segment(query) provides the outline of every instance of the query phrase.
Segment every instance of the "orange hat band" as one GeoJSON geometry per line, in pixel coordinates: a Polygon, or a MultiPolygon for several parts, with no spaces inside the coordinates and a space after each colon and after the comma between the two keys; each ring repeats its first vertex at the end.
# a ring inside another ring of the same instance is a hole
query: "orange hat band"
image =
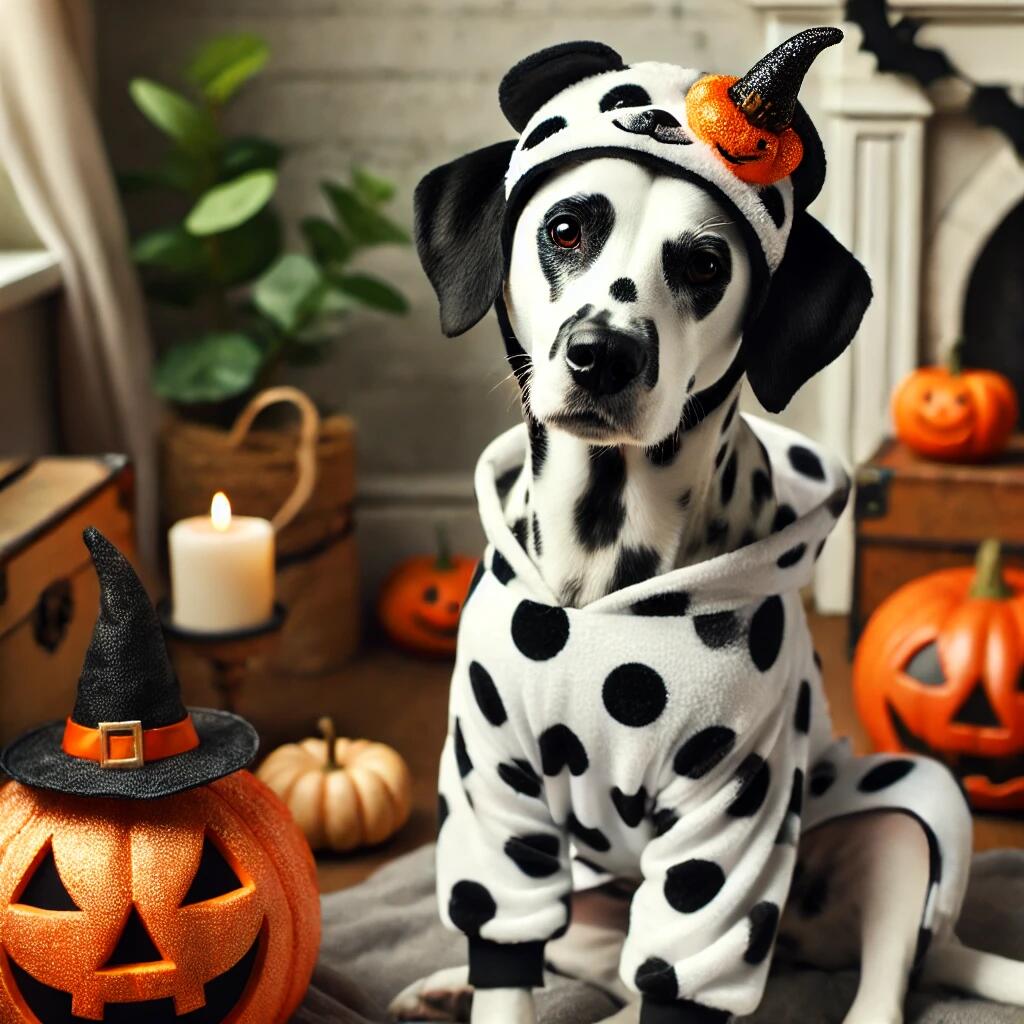
{"type": "Polygon", "coordinates": [[[98,728],[85,727],[67,718],[62,745],[64,752],[70,756],[99,763],[102,768],[139,768],[147,763],[190,751],[198,747],[200,742],[190,715],[172,725],[144,730],[140,721],[100,722],[98,728]]]}

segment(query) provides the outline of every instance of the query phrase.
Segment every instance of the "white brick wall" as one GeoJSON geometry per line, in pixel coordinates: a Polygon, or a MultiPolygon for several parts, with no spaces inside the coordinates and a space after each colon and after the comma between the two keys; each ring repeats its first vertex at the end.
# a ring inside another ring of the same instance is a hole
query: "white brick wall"
{"type": "MultiPolygon", "coordinates": [[[[425,171],[467,150],[511,136],[497,108],[496,89],[501,76],[515,60],[546,45],[575,38],[596,39],[616,47],[627,60],[664,59],[715,70],[743,71],[759,54],[760,28],[744,0],[309,0],[175,0],[163,3],[105,0],[96,4],[102,115],[115,165],[130,167],[155,153],[158,140],[125,98],[127,80],[138,73],[173,81],[185,56],[201,40],[220,31],[250,29],[267,37],[274,53],[267,71],[239,100],[231,126],[285,141],[292,151],[283,172],[280,201],[290,219],[321,206],[316,184],[323,176],[343,173],[351,161],[363,162],[400,183],[397,217],[410,224],[412,188],[425,171]]],[[[387,545],[389,557],[417,542],[435,516],[449,517],[470,546],[475,543],[473,513],[449,495],[465,493],[465,477],[483,443],[516,417],[514,395],[496,386],[507,373],[493,317],[462,339],[448,342],[439,335],[435,301],[411,250],[378,254],[373,262],[406,290],[415,305],[409,318],[365,318],[341,341],[330,364],[298,378],[321,402],[351,411],[361,424],[361,476],[377,498],[363,519],[371,582],[378,574],[376,552],[387,545]],[[419,490],[418,515],[406,514],[392,484],[419,490]]]]}

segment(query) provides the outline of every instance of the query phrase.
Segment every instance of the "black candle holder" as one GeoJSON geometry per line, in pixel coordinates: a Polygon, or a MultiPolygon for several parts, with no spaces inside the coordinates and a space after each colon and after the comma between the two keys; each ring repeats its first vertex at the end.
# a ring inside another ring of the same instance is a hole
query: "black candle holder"
{"type": "Polygon", "coordinates": [[[213,684],[223,710],[236,712],[237,696],[252,660],[271,653],[277,644],[287,613],[285,606],[276,602],[271,617],[264,622],[244,629],[224,632],[203,632],[182,628],[173,622],[171,601],[163,599],[157,608],[164,634],[172,644],[190,652],[208,662],[212,669],[213,684]]]}

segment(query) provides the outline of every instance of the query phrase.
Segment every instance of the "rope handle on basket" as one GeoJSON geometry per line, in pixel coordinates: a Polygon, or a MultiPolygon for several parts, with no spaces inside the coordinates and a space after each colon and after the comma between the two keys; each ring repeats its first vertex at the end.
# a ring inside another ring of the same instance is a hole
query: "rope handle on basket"
{"type": "Polygon", "coordinates": [[[279,532],[291,522],[310,498],[317,480],[317,467],[316,450],[320,429],[320,416],[314,404],[304,392],[292,386],[277,386],[259,392],[240,413],[228,436],[228,444],[235,448],[244,440],[257,416],[269,406],[280,403],[289,403],[296,407],[300,415],[300,434],[296,454],[296,462],[298,475],[296,485],[289,496],[272,519],[275,532],[279,532]]]}

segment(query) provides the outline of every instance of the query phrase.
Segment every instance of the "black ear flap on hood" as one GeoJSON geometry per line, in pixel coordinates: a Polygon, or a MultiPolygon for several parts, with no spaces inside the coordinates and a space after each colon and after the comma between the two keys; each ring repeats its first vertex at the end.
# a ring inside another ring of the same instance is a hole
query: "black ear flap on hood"
{"type": "Polygon", "coordinates": [[[433,170],[420,181],[414,195],[416,246],[421,263],[439,299],[442,331],[449,337],[455,337],[470,329],[487,313],[501,289],[504,268],[501,237],[505,206],[504,179],[516,142],[506,141],[473,152],[433,170]]]}
{"type": "Polygon", "coordinates": [[[853,339],[872,296],[870,280],[860,262],[806,211],[796,214],[784,257],[774,275],[765,301],[755,320],[745,329],[743,347],[746,373],[756,397],[768,412],[781,412],[804,383],[839,356],[853,339]]]}
{"type": "Polygon", "coordinates": [[[522,132],[532,115],[549,100],[563,90],[581,80],[603,72],[623,69],[625,65],[620,55],[609,47],[601,43],[581,41],[564,43],[541,50],[519,61],[504,77],[499,88],[499,102],[503,113],[516,131],[522,132]]]}

